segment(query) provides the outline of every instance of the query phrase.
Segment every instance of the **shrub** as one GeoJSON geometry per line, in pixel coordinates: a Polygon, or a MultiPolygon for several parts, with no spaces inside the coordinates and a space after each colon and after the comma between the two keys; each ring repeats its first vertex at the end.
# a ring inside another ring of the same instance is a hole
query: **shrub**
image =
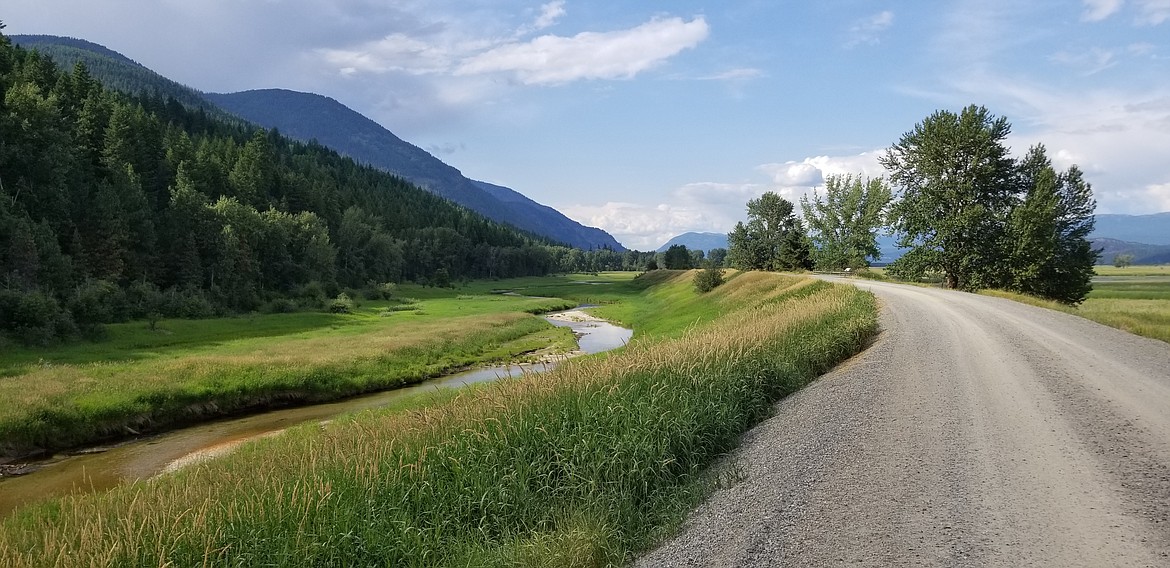
{"type": "Polygon", "coordinates": [[[350,297],[346,293],[342,292],[333,300],[329,304],[328,311],[332,313],[350,313],[354,308],[354,304],[350,297]]]}
{"type": "Polygon", "coordinates": [[[711,266],[697,273],[694,278],[694,287],[698,293],[706,293],[716,288],[724,282],[724,273],[723,269],[711,266]]]}

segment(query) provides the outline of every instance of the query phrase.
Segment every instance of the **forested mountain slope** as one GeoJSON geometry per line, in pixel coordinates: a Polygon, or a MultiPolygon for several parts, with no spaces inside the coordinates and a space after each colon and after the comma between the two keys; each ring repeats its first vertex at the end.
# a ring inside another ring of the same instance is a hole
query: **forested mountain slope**
{"type": "Polygon", "coordinates": [[[404,141],[382,126],[333,99],[319,95],[278,89],[266,89],[227,94],[207,94],[208,99],[227,111],[267,128],[275,128],[292,137],[304,141],[315,140],[363,163],[393,172],[423,187],[477,211],[489,217],[582,249],[606,248],[624,250],[612,236],[599,229],[583,226],[551,208],[539,204],[507,188],[468,179],[459,171],[420,148],[404,141]]]}
{"type": "Polygon", "coordinates": [[[282,310],[321,305],[344,289],[378,289],[382,283],[409,280],[443,285],[453,279],[537,275],[562,268],[570,249],[554,246],[418,188],[400,178],[358,163],[318,144],[304,144],[241,123],[218,121],[204,112],[158,96],[132,97],[106,89],[82,67],[64,73],[46,56],[16,47],[0,34],[0,264],[0,334],[31,343],[45,343],[82,333],[100,333],[102,323],[155,315],[195,317],[260,309],[282,310]]]}
{"type": "Polygon", "coordinates": [[[204,93],[171,80],[108,48],[84,40],[45,35],[12,36],[14,43],[49,55],[62,69],[72,69],[77,62],[84,63],[92,76],[108,88],[135,95],[152,95],[165,99],[172,98],[189,108],[199,109],[224,120],[239,118],[269,129],[277,129],[289,137],[304,142],[316,141],[360,162],[401,176],[419,186],[472,209],[490,218],[577,248],[625,250],[612,236],[599,229],[583,226],[551,208],[539,204],[507,188],[492,186],[512,195],[484,187],[420,148],[402,140],[385,128],[337,101],[320,95],[277,89],[269,89],[227,94],[204,93]]]}

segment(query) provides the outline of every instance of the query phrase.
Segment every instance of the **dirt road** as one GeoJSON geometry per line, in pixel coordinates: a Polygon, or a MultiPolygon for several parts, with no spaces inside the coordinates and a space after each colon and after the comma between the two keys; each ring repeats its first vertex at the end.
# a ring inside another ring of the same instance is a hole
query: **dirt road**
{"type": "Polygon", "coordinates": [[[741,448],[722,465],[733,479],[690,516],[681,534],[637,561],[637,566],[1094,566],[1170,566],[1170,345],[1130,335],[1083,319],[999,299],[943,290],[860,281],[855,284],[873,291],[883,303],[882,332],[875,345],[859,357],[777,405],[775,416],[747,434],[741,448]]]}

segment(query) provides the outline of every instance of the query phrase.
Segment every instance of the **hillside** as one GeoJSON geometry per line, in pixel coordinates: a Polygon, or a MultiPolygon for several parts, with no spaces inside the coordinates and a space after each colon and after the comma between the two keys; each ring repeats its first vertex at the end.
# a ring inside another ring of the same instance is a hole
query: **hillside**
{"type": "Polygon", "coordinates": [[[319,95],[278,89],[266,89],[227,94],[207,94],[208,99],[227,111],[267,128],[276,128],[288,136],[304,141],[314,140],[362,163],[395,173],[420,186],[496,220],[583,249],[606,248],[624,250],[613,237],[599,229],[582,226],[553,209],[539,204],[510,189],[468,179],[459,171],[418,147],[404,141],[382,126],[333,99],[319,95]]]}
{"type": "Polygon", "coordinates": [[[1170,212],[1164,212],[1153,214],[1141,215],[1097,214],[1095,229],[1089,238],[1096,239],[1113,239],[1135,243],[1141,243],[1153,245],[1170,245],[1170,212]]]}
{"type": "Polygon", "coordinates": [[[1091,240],[1093,247],[1102,251],[1097,264],[1112,264],[1116,255],[1127,254],[1134,255],[1133,264],[1144,265],[1162,264],[1170,262],[1170,245],[1157,245],[1129,242],[1117,239],[1105,238],[1095,238],[1091,240]]]}
{"type": "Polygon", "coordinates": [[[612,236],[599,229],[584,226],[507,188],[488,190],[420,148],[404,141],[380,125],[335,100],[320,95],[273,89],[227,94],[207,94],[173,81],[106,47],[80,39],[43,35],[12,36],[14,43],[50,56],[59,67],[69,73],[77,62],[84,63],[91,75],[108,88],[131,94],[141,94],[174,99],[191,109],[199,109],[222,120],[245,120],[303,142],[316,141],[360,162],[398,175],[425,189],[469,208],[489,218],[576,248],[625,250],[612,236]]]}
{"type": "Polygon", "coordinates": [[[0,33],[0,83],[8,92],[0,119],[3,183],[0,187],[0,349],[11,339],[38,346],[78,336],[101,338],[103,324],[136,319],[195,318],[255,311],[288,312],[306,308],[348,312],[352,299],[386,297],[396,283],[408,281],[445,287],[460,279],[541,275],[574,268],[585,256],[490,219],[378,169],[367,167],[318,144],[303,144],[237,121],[223,121],[155,96],[133,97],[103,88],[90,74],[60,72],[45,54],[15,47],[0,33]]]}
{"type": "Polygon", "coordinates": [[[173,98],[189,108],[201,109],[222,119],[230,119],[229,115],[204,98],[201,92],[167,78],[123,55],[98,44],[79,39],[47,35],[15,35],[10,38],[14,44],[27,49],[32,49],[49,56],[64,72],[70,72],[78,62],[83,63],[89,72],[93,76],[107,88],[134,95],[141,94],[156,95],[163,98],[173,98]]]}
{"type": "Polygon", "coordinates": [[[716,248],[728,248],[727,235],[722,233],[700,232],[688,232],[673,237],[656,250],[659,252],[664,252],[672,246],[679,245],[685,246],[691,250],[702,250],[706,252],[716,248]]]}

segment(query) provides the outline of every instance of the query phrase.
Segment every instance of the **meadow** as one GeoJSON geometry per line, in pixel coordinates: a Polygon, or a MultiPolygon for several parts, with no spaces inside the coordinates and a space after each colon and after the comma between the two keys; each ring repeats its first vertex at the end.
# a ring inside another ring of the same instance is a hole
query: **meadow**
{"type": "Polygon", "coordinates": [[[370,566],[599,566],[620,564],[667,532],[706,489],[707,466],[734,446],[739,435],[770,412],[771,404],[861,349],[877,330],[874,297],[857,289],[793,276],[761,273],[733,274],[726,284],[704,295],[695,294],[688,272],[656,271],[633,280],[617,276],[508,283],[515,292],[528,295],[558,287],[560,297],[606,304],[594,311],[640,330],[625,349],[568,362],[551,371],[462,391],[454,399],[407,411],[368,411],[326,424],[298,427],[281,436],[254,441],[229,456],[105,493],[57,500],[29,507],[0,522],[0,566],[156,566],[163,565],[370,566]]]}
{"type": "Polygon", "coordinates": [[[1007,298],[1080,316],[1124,331],[1170,343],[1170,267],[1162,266],[1134,266],[1123,268],[1108,266],[1095,267],[1098,276],[1093,280],[1093,290],[1082,304],[1072,307],[1053,302],[1011,293],[990,291],[984,293],[1007,298]]]}
{"type": "Polygon", "coordinates": [[[530,298],[493,294],[489,282],[454,290],[404,286],[401,292],[411,300],[366,302],[348,314],[314,313],[271,314],[207,320],[163,320],[153,330],[143,322],[112,325],[107,342],[73,344],[49,349],[6,349],[0,360],[0,455],[19,455],[38,450],[68,448],[271,406],[323,401],[410,384],[474,365],[522,359],[533,353],[550,350],[569,351],[575,346],[570,331],[553,327],[533,314],[574,307],[575,303],[566,299],[530,298]]]}

